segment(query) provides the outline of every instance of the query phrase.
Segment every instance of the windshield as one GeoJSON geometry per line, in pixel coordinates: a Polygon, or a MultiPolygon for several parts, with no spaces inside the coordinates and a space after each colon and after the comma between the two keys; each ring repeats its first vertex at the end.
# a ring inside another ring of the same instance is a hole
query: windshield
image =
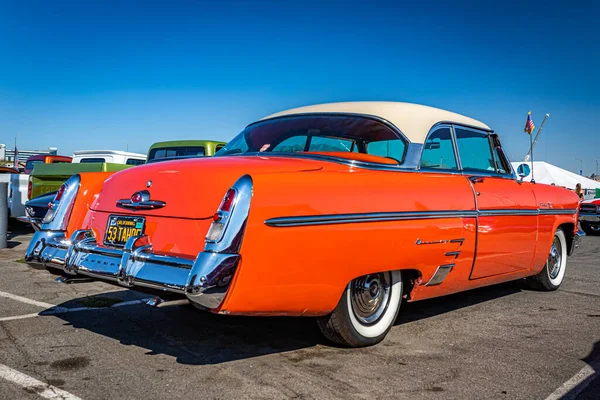
{"type": "Polygon", "coordinates": [[[395,160],[398,165],[403,161],[407,143],[396,131],[382,122],[367,117],[339,115],[306,115],[280,118],[257,123],[248,127],[216,153],[216,156],[249,153],[310,153],[334,156],[343,156],[339,153],[360,153],[372,155],[369,161],[374,162],[389,163],[390,159],[395,160]],[[378,160],[379,156],[386,159],[378,160]]]}

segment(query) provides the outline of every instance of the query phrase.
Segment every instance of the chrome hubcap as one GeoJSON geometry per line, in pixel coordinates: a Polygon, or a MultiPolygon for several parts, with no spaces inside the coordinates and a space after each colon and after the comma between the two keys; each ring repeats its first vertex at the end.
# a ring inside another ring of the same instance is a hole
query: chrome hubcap
{"type": "Polygon", "coordinates": [[[379,273],[362,276],[356,279],[351,282],[350,287],[351,304],[353,313],[362,324],[369,325],[377,322],[384,312],[388,305],[390,297],[390,293],[391,277],[390,273],[379,273]]]}
{"type": "Polygon", "coordinates": [[[548,255],[547,266],[550,278],[555,279],[559,274],[561,268],[562,258],[562,248],[561,243],[558,237],[555,237],[553,241],[549,256],[548,255]]]}

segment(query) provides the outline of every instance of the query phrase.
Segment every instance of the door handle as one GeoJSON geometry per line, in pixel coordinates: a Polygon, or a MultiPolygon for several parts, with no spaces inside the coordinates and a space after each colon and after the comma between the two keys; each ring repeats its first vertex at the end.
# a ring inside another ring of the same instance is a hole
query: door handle
{"type": "Polygon", "coordinates": [[[468,179],[473,183],[480,183],[484,181],[484,177],[476,176],[472,176],[468,179]]]}

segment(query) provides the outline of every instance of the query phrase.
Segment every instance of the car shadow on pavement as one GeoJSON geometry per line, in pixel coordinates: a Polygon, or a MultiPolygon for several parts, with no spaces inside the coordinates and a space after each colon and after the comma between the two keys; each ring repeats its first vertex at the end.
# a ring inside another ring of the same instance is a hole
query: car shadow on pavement
{"type": "Polygon", "coordinates": [[[589,400],[600,398],[600,375],[597,374],[600,372],[600,340],[594,344],[594,345],[589,355],[582,360],[590,366],[594,373],[594,374],[583,380],[561,397],[564,399],[589,400]]]}
{"type": "MultiPolygon", "coordinates": [[[[134,345],[148,350],[147,355],[165,354],[175,357],[178,363],[195,365],[214,364],[306,348],[325,343],[312,318],[274,317],[248,317],[216,315],[198,310],[191,306],[180,306],[156,308],[143,304],[130,306],[55,314],[59,318],[76,328],[84,329],[94,333],[117,340],[123,345],[134,345]]],[[[95,297],[123,298],[122,292],[110,292],[95,297]]],[[[59,306],[70,308],[73,304],[72,300],[59,306]]]]}
{"type": "Polygon", "coordinates": [[[399,316],[395,323],[397,325],[407,323],[434,316],[443,314],[506,296],[512,295],[528,289],[524,280],[518,280],[496,285],[475,289],[446,296],[410,303],[404,303],[401,308],[399,316]]]}
{"type": "MultiPolygon", "coordinates": [[[[205,364],[214,364],[313,347],[318,344],[337,347],[326,341],[320,333],[313,318],[277,317],[247,317],[216,315],[198,310],[191,306],[156,308],[143,304],[131,306],[64,313],[55,315],[74,327],[117,340],[123,345],[133,345],[150,350],[146,354],[150,355],[163,354],[173,356],[179,363],[196,365],[205,364]]],[[[512,294],[521,290],[517,283],[499,285],[441,298],[404,305],[399,319],[396,324],[414,321],[512,294]]],[[[119,291],[106,293],[91,297],[104,298],[119,298],[125,301],[130,300],[122,293],[136,293],[119,291]]],[[[59,306],[71,308],[83,299],[74,299],[59,306]]]]}

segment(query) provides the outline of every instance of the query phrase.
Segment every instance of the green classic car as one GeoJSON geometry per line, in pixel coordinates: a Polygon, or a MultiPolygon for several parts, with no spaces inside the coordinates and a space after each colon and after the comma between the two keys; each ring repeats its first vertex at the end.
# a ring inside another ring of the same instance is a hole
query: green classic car
{"type": "Polygon", "coordinates": [[[150,148],[148,152],[147,162],[163,161],[169,159],[175,159],[208,156],[212,156],[226,144],[225,142],[202,140],[178,140],[174,141],[167,141],[154,143],[150,148]]]}

